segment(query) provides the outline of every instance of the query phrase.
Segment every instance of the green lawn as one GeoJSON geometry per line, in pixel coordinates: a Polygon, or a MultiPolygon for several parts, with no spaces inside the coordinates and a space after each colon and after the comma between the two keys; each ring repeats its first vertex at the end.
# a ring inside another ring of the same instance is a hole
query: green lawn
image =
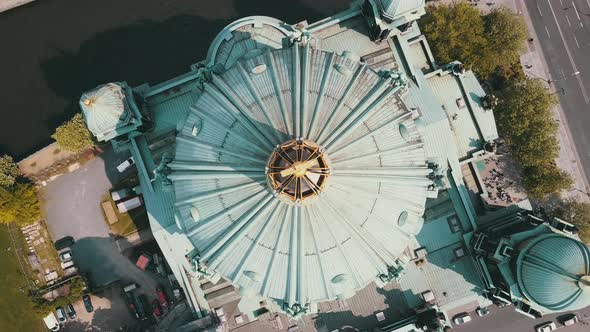
{"type": "Polygon", "coordinates": [[[14,254],[14,248],[9,251],[6,248],[12,248],[9,234],[5,225],[0,225],[0,326],[2,331],[18,331],[35,332],[46,331],[42,321],[34,315],[31,304],[26,294],[18,289],[26,289],[26,284],[25,277],[21,275],[19,265],[17,259],[14,254]]]}

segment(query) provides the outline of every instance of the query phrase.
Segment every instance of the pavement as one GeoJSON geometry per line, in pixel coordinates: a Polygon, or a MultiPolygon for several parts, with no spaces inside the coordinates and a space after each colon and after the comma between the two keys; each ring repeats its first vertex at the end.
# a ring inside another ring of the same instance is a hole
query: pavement
{"type": "Polygon", "coordinates": [[[562,148],[557,164],[574,176],[575,184],[574,189],[568,193],[569,197],[587,201],[590,188],[588,184],[588,173],[590,169],[590,132],[588,128],[590,121],[590,60],[590,0],[517,0],[517,5],[523,13],[531,34],[535,40],[528,45],[532,68],[524,69],[527,74],[550,82],[549,87],[559,96],[560,104],[554,111],[560,124],[559,137],[562,148]]]}
{"type": "MultiPolygon", "coordinates": [[[[66,331],[95,330],[111,331],[123,326],[137,323],[130,315],[123,298],[122,286],[134,282],[141,287],[135,292],[146,294],[151,302],[155,297],[155,287],[167,284],[167,280],[153,272],[140,270],[134,263],[137,253],[133,246],[146,241],[154,241],[148,228],[132,239],[118,238],[110,234],[100,206],[103,197],[113,185],[117,183],[125,176],[130,176],[136,169],[132,168],[123,174],[116,172],[116,165],[130,156],[117,154],[109,147],[103,153],[74,172],[65,174],[50,182],[43,189],[43,209],[48,229],[54,241],[65,236],[72,236],[76,242],[72,247],[73,259],[81,273],[87,274],[93,289],[100,289],[99,293],[93,295],[92,300],[96,310],[88,315],[81,302],[74,304],[79,317],[66,325],[66,331]]],[[[144,246],[154,245],[147,251],[157,250],[157,244],[150,242],[144,246]]]]}

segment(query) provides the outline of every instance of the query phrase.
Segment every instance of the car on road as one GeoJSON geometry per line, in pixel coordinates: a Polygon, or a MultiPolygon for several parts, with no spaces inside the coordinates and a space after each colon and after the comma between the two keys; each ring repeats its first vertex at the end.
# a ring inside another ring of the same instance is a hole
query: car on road
{"type": "Polygon", "coordinates": [[[157,287],[156,290],[157,296],[162,308],[164,308],[164,309],[168,307],[168,297],[162,287],[157,287]]]}
{"type": "Polygon", "coordinates": [[[140,319],[140,315],[137,309],[135,297],[131,291],[124,291],[126,303],[127,303],[129,309],[132,313],[137,319],[140,319]]]}
{"type": "Polygon", "coordinates": [[[93,311],[94,311],[94,309],[89,295],[87,294],[83,296],[83,301],[86,311],[89,313],[93,311]]]}
{"type": "Polygon", "coordinates": [[[117,170],[121,173],[125,172],[128,169],[135,164],[135,159],[134,161],[133,157],[130,157],[117,166],[117,170]]]}
{"type": "Polygon", "coordinates": [[[486,307],[479,307],[481,308],[477,308],[476,311],[477,315],[481,317],[484,316],[488,315],[490,312],[488,308],[486,307]]]}
{"type": "Polygon", "coordinates": [[[70,303],[68,303],[65,308],[67,314],[70,319],[75,319],[77,317],[76,312],[72,304],[70,303]]]}
{"type": "Polygon", "coordinates": [[[469,313],[465,312],[460,314],[459,314],[453,318],[453,322],[458,325],[466,323],[471,321],[471,317],[470,317],[469,313]]]}
{"type": "Polygon", "coordinates": [[[559,317],[558,320],[560,322],[565,326],[570,326],[574,325],[579,322],[579,318],[578,318],[577,314],[573,313],[565,315],[559,317]]]}
{"type": "Polygon", "coordinates": [[[54,246],[57,251],[59,251],[65,248],[70,247],[74,244],[74,240],[72,236],[66,236],[62,238],[56,241],[55,240],[54,246]]]}
{"type": "Polygon", "coordinates": [[[553,322],[546,322],[536,327],[536,332],[549,332],[554,330],[557,328],[555,323],[553,322]]]}
{"type": "Polygon", "coordinates": [[[59,255],[61,261],[65,263],[66,262],[68,262],[72,260],[72,251],[70,250],[66,250],[68,251],[61,252],[59,255]]]}
{"type": "Polygon", "coordinates": [[[154,299],[152,302],[152,311],[154,315],[154,316],[159,317],[162,315],[162,308],[158,299],[154,299]]]}
{"type": "Polygon", "coordinates": [[[63,308],[63,307],[60,306],[56,308],[56,315],[59,322],[60,323],[65,323],[67,320],[66,314],[63,308]]]}

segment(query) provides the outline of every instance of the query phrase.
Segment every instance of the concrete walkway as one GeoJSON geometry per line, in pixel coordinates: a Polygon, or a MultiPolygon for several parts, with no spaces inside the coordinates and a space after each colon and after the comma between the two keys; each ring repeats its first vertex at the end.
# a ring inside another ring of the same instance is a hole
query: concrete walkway
{"type": "Polygon", "coordinates": [[[11,9],[19,6],[35,1],[33,0],[1,0],[0,3],[0,13],[11,9]]]}

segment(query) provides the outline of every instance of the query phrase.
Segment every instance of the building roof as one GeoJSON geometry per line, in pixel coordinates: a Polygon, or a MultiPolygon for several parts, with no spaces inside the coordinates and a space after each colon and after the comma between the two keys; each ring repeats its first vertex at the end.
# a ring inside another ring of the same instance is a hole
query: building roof
{"type": "Polygon", "coordinates": [[[126,115],[125,98],[125,94],[122,86],[116,83],[108,83],[91,91],[84,93],[80,100],[80,105],[88,127],[91,132],[97,137],[101,137],[116,129],[120,122],[126,115]]]}
{"type": "Polygon", "coordinates": [[[348,54],[340,55],[297,43],[291,47],[272,51],[240,61],[222,74],[214,74],[193,106],[177,138],[175,160],[169,164],[173,172],[167,177],[173,181],[181,226],[197,249],[199,270],[221,274],[246,292],[260,294],[290,305],[311,303],[323,300],[347,297],[399,263],[408,244],[421,229],[424,206],[430,181],[422,142],[413,120],[400,97],[405,90],[405,80],[396,73],[377,73],[348,54]],[[295,139],[300,143],[302,138],[318,145],[330,163],[327,183],[312,200],[300,202],[285,200],[267,184],[265,168],[276,146],[295,139]]]}
{"type": "Polygon", "coordinates": [[[421,9],[425,6],[425,0],[378,0],[378,3],[384,15],[388,16],[389,18],[394,19],[407,13],[421,9]]]}
{"type": "Polygon", "coordinates": [[[584,244],[576,240],[559,234],[552,233],[539,236],[527,243],[520,253],[517,262],[517,278],[520,289],[528,299],[549,310],[554,311],[577,310],[590,305],[590,251],[584,244]]]}

